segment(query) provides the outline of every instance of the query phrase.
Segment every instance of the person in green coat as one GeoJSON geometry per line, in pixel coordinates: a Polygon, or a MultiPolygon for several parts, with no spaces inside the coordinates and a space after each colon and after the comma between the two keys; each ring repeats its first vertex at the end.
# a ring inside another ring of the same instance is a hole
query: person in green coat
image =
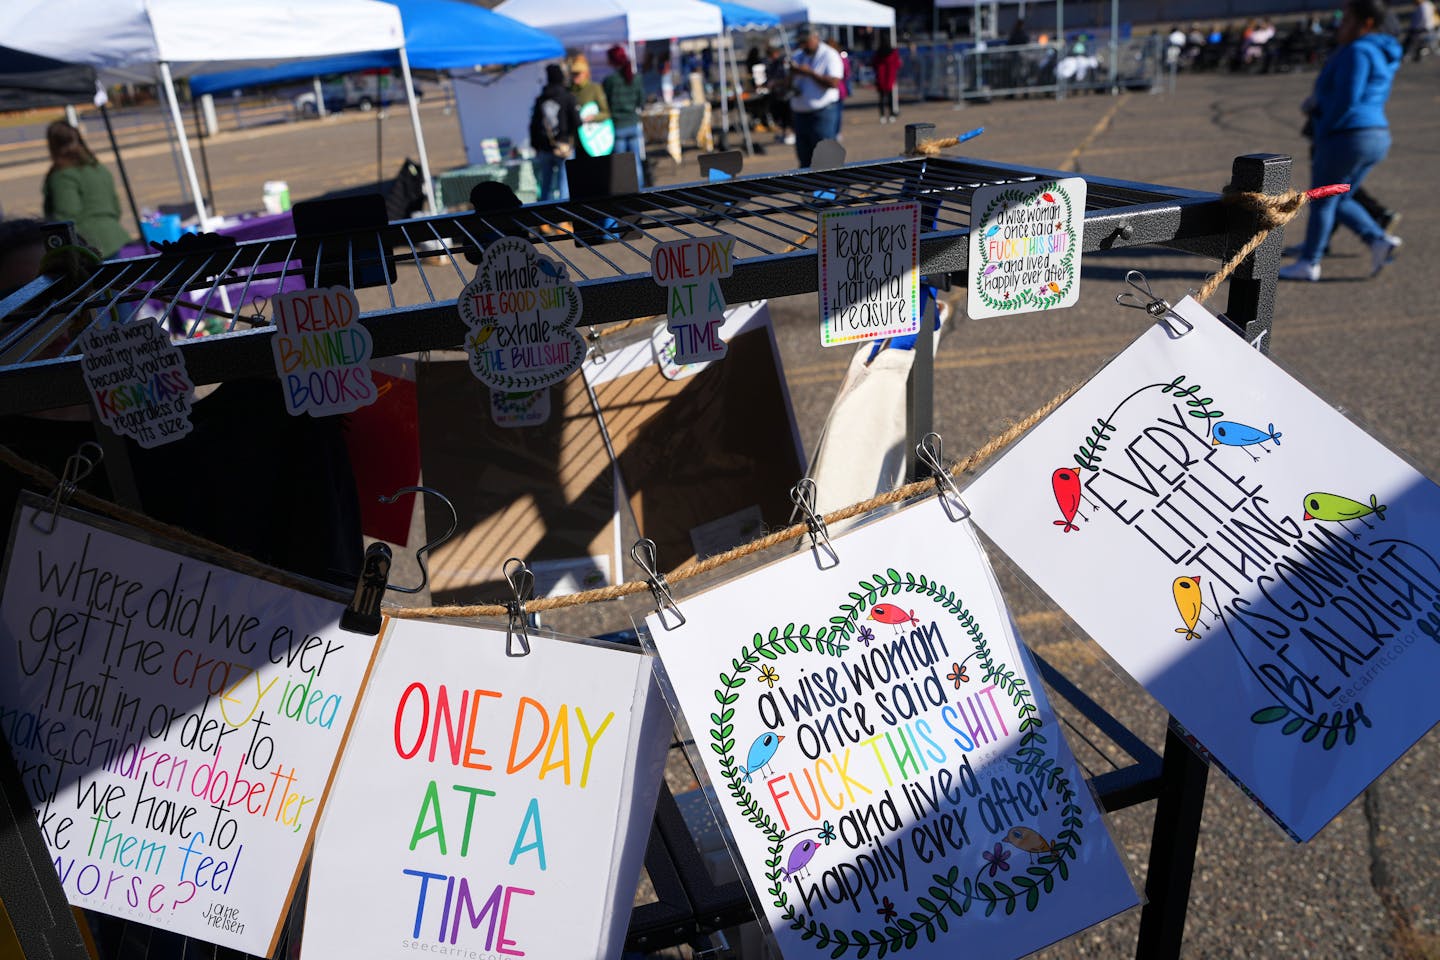
{"type": "Polygon", "coordinates": [[[52,164],[43,184],[44,214],[48,220],[73,220],[78,235],[107,259],[115,255],[131,238],[120,222],[120,206],[111,175],[88,148],[78,130],[64,121],[56,121],[47,128],[47,141],[52,164]]]}
{"type": "Polygon", "coordinates": [[[640,111],[645,101],[644,83],[635,72],[625,47],[616,44],[608,50],[607,57],[613,72],[605,77],[603,84],[615,130],[615,153],[632,153],[635,158],[638,186],[645,187],[643,162],[645,158],[644,139],[640,111]]]}

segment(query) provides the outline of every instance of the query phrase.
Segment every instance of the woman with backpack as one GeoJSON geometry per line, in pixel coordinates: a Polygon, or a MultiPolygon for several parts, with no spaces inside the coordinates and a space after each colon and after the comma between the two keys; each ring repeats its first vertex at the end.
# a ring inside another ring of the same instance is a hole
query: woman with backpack
{"type": "Polygon", "coordinates": [[[580,124],[577,102],[567,85],[563,68],[556,63],[546,66],[546,84],[536,100],[532,112],[530,135],[540,202],[568,199],[568,185],[565,174],[565,161],[573,155],[575,140],[580,124]]]}

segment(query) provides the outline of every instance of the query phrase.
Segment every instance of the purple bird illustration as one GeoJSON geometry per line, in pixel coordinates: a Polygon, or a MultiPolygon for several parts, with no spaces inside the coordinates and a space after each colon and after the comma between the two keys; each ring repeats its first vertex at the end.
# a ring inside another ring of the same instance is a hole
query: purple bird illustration
{"type": "Polygon", "coordinates": [[[998,269],[998,264],[991,264],[983,271],[983,276],[988,276],[994,272],[998,269]]]}
{"type": "Polygon", "coordinates": [[[819,849],[819,845],[807,838],[793,848],[789,856],[785,870],[786,877],[794,876],[803,872],[808,874],[808,864],[819,849]]]}

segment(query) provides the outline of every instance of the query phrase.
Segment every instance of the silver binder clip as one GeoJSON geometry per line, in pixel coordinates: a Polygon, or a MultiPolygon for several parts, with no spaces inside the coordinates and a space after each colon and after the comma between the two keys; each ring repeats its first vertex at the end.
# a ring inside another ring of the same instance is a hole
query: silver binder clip
{"type": "Polygon", "coordinates": [[[439,547],[453,535],[458,526],[458,516],[452,502],[443,494],[432,488],[424,486],[407,486],[399,489],[391,495],[378,497],[379,502],[386,504],[395,503],[401,495],[408,493],[421,493],[428,494],[440,500],[450,512],[451,522],[446,532],[436,539],[426,543],[415,552],[416,560],[421,572],[421,580],[418,586],[407,587],[391,584],[387,585],[387,589],[402,593],[413,594],[423,591],[428,583],[428,571],[425,558],[427,553],[439,547]]]}
{"type": "Polygon", "coordinates": [[[927,468],[935,482],[938,496],[952,520],[961,520],[969,517],[970,512],[953,480],[950,470],[944,464],[942,439],[937,433],[932,432],[926,434],[916,446],[916,454],[919,461],[927,468]],[[951,512],[951,499],[961,512],[958,516],[951,512]]]}
{"type": "Polygon", "coordinates": [[[817,488],[814,479],[807,476],[802,478],[790,491],[790,498],[807,526],[812,545],[818,555],[822,546],[835,563],[839,562],[838,554],[831,543],[825,521],[815,512],[817,488]]]}
{"type": "Polygon", "coordinates": [[[1179,315],[1168,301],[1154,293],[1143,273],[1137,270],[1129,270],[1126,275],[1126,284],[1143,294],[1143,298],[1127,291],[1121,293],[1116,296],[1117,305],[1143,310],[1159,323],[1163,323],[1175,338],[1181,337],[1193,330],[1193,324],[1179,315]]]}
{"type": "Polygon", "coordinates": [[[585,337],[589,345],[588,357],[591,362],[597,364],[603,363],[608,358],[603,346],[601,333],[593,324],[585,337]]]}
{"type": "Polygon", "coordinates": [[[506,602],[508,614],[506,655],[512,657],[528,656],[530,651],[525,605],[533,597],[534,575],[521,559],[513,557],[506,560],[502,569],[512,592],[512,599],[506,602]],[[518,638],[518,653],[516,645],[518,638]]]}
{"type": "Polygon", "coordinates": [[[37,511],[32,518],[32,525],[46,535],[52,534],[58,522],[58,514],[73,495],[79,483],[89,476],[103,459],[103,449],[95,441],[86,441],[81,444],[75,453],[67,458],[56,486],[49,499],[48,509],[37,511]],[[42,516],[48,517],[48,525],[41,525],[42,516]]]}
{"type": "Polygon", "coordinates": [[[668,629],[685,625],[686,619],[678,607],[665,578],[659,570],[656,547],[653,541],[647,538],[636,540],[629,553],[635,563],[643,570],[656,607],[656,612],[662,623],[668,629]],[[668,608],[679,621],[673,625],[665,623],[665,613],[668,608]]]}

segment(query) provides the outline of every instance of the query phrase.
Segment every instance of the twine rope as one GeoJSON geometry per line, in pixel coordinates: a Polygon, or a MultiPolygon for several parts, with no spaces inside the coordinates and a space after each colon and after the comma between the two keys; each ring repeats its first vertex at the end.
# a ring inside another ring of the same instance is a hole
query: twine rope
{"type": "MultiPolygon", "coordinates": [[[[304,592],[317,593],[346,603],[349,598],[343,592],[283,571],[174,525],[162,522],[79,489],[70,499],[88,509],[141,530],[208,553],[230,564],[236,571],[304,592]]],[[[1259,229],[1202,287],[1194,298],[1202,304],[1268,237],[1272,231],[1292,221],[1307,201],[1349,189],[1332,187],[1273,195],[1227,189],[1222,196],[1223,203],[1238,205],[1257,214],[1259,229]]],[[[1082,385],[1078,383],[1067,388],[947,469],[952,479],[972,471],[1012,444],[1067,400],[1082,385]]],[[[808,526],[802,521],[698,562],[684,564],[665,577],[671,584],[700,576],[807,534],[808,526]]],[[[648,581],[631,581],[562,596],[537,598],[525,604],[526,612],[541,612],[615,600],[649,591],[648,581]]],[[[822,515],[827,526],[912,498],[934,488],[935,479],[922,479],[822,515]]],[[[401,608],[386,608],[390,616],[407,619],[506,617],[510,608],[506,603],[401,608]]],[[[53,473],[0,445],[0,462],[45,490],[54,490],[61,482],[53,473]]]]}

